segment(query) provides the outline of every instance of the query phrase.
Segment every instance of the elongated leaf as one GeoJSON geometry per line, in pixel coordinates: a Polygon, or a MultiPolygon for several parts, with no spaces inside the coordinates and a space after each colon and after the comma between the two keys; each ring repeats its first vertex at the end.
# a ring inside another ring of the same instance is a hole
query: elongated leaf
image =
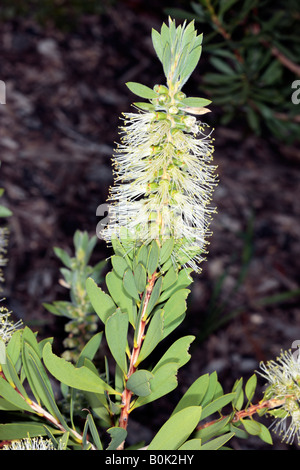
{"type": "Polygon", "coordinates": [[[146,287],[147,277],[146,269],[142,263],[138,263],[134,271],[134,278],[138,293],[143,293],[146,287]]]}
{"type": "Polygon", "coordinates": [[[110,434],[111,438],[111,441],[109,445],[106,450],[117,450],[118,446],[125,440],[127,436],[127,432],[125,429],[118,427],[112,427],[114,428],[110,428],[106,431],[110,434]]]}
{"type": "Polygon", "coordinates": [[[90,339],[83,348],[80,353],[76,366],[79,367],[83,365],[85,359],[87,358],[91,360],[92,360],[97,352],[100,346],[103,334],[103,332],[100,332],[91,337],[90,339]]]}
{"type": "Polygon", "coordinates": [[[178,403],[174,410],[172,414],[173,414],[189,406],[196,406],[200,405],[207,391],[209,382],[209,374],[205,374],[197,379],[189,388],[178,403]]]}
{"type": "Polygon", "coordinates": [[[1,377],[0,378],[0,396],[17,407],[26,411],[32,412],[32,410],[28,403],[23,399],[20,395],[6,380],[1,377]]]}
{"type": "Polygon", "coordinates": [[[116,306],[112,299],[109,295],[102,291],[102,290],[95,282],[92,278],[88,278],[86,282],[86,289],[91,303],[96,313],[102,321],[105,324],[108,317],[114,313],[116,309],[116,306]]]}
{"type": "Polygon", "coordinates": [[[252,419],[242,419],[241,421],[245,429],[249,434],[254,435],[259,435],[261,431],[260,424],[255,421],[252,419]]]}
{"type": "Polygon", "coordinates": [[[201,444],[201,439],[189,439],[191,440],[187,440],[182,446],[180,446],[178,450],[180,451],[193,450],[200,450],[201,444]]]}
{"type": "Polygon", "coordinates": [[[149,316],[153,309],[157,303],[159,299],[161,291],[163,278],[161,277],[157,279],[154,286],[145,312],[145,317],[149,316]]]}
{"type": "MultiPolygon", "coordinates": [[[[32,423],[32,421],[26,422],[20,422],[16,423],[0,424],[0,441],[11,440],[16,440],[30,437],[43,436],[47,434],[45,428],[43,424],[36,423],[32,423]]],[[[49,428],[53,434],[62,434],[62,432],[58,430],[53,428],[49,428]]]]}
{"type": "Polygon", "coordinates": [[[178,320],[180,323],[183,319],[186,312],[186,298],[190,291],[187,289],[180,289],[172,295],[163,307],[165,315],[164,318],[164,337],[170,334],[178,325],[178,320]]]}
{"type": "Polygon", "coordinates": [[[245,388],[245,393],[249,401],[251,400],[255,392],[256,387],[257,383],[257,377],[254,373],[248,380],[246,383],[245,388]]]}
{"type": "Polygon", "coordinates": [[[123,284],[126,291],[130,296],[136,300],[140,301],[139,293],[136,285],[134,276],[132,271],[129,267],[125,272],[123,278],[123,284]]]}
{"type": "Polygon", "coordinates": [[[14,332],[7,345],[7,353],[11,359],[14,365],[15,367],[20,356],[21,348],[21,340],[22,330],[18,330],[14,332]]]}
{"type": "Polygon", "coordinates": [[[128,267],[129,267],[127,262],[126,259],[122,256],[114,255],[113,257],[112,255],[111,261],[113,268],[119,277],[123,278],[125,272],[128,267]]]}
{"type": "Polygon", "coordinates": [[[148,257],[147,268],[149,276],[153,276],[152,275],[156,270],[158,266],[160,255],[160,248],[157,241],[153,240],[150,247],[148,257]]]}
{"type": "Polygon", "coordinates": [[[147,450],[177,450],[187,439],[191,434],[199,422],[201,415],[201,407],[192,406],[184,409],[174,415],[163,425],[149,445],[147,450]]]}
{"type": "Polygon", "coordinates": [[[90,412],[87,417],[87,420],[89,428],[90,429],[94,444],[98,450],[103,450],[103,448],[99,434],[92,415],[90,412]]]}
{"type": "Polygon", "coordinates": [[[141,370],[143,369],[139,370],[138,370],[131,375],[128,380],[126,385],[128,389],[132,391],[135,395],[139,396],[144,397],[148,396],[151,392],[151,381],[153,378],[153,374],[146,370],[141,370]]]}
{"type": "Polygon", "coordinates": [[[77,368],[72,364],[64,359],[53,354],[51,345],[47,343],[44,348],[43,353],[43,359],[47,368],[56,379],[65,384],[76,389],[97,393],[103,393],[106,391],[113,395],[116,394],[120,394],[107,384],[97,375],[85,366],[77,368]]]}
{"type": "Polygon", "coordinates": [[[163,365],[157,370],[153,373],[153,377],[151,381],[151,392],[148,396],[144,397],[138,397],[133,406],[133,409],[146,404],[154,401],[169,393],[176,388],[178,384],[176,375],[178,370],[178,364],[169,362],[163,365]]]}
{"type": "Polygon", "coordinates": [[[127,293],[124,287],[122,278],[120,278],[113,270],[106,275],[106,281],[107,287],[111,296],[115,303],[123,312],[128,314],[129,321],[134,327],[135,323],[135,315],[133,307],[133,300],[131,296],[127,293]]]}
{"type": "Polygon", "coordinates": [[[206,443],[201,446],[200,450],[217,450],[221,447],[232,438],[235,434],[234,432],[229,432],[222,436],[220,436],[206,443]]]}
{"type": "Polygon", "coordinates": [[[139,96],[146,99],[150,99],[157,98],[157,94],[154,91],[154,90],[146,86],[136,82],[127,82],[126,84],[130,91],[139,96]]]}
{"type": "Polygon", "coordinates": [[[160,34],[154,29],[152,29],[152,40],[153,46],[158,57],[161,62],[162,62],[163,56],[163,48],[160,34]]]}
{"type": "Polygon", "coordinates": [[[162,265],[169,259],[174,248],[174,243],[175,243],[173,238],[169,238],[163,243],[160,252],[160,264],[162,265]]]}
{"type": "Polygon", "coordinates": [[[179,368],[186,364],[190,359],[191,356],[188,352],[191,343],[194,341],[195,337],[193,336],[185,336],[175,341],[169,348],[156,365],[152,371],[154,373],[161,367],[168,362],[177,364],[177,368],[179,368]]]}
{"type": "Polygon", "coordinates": [[[225,418],[224,417],[219,419],[219,420],[209,426],[205,427],[200,430],[195,432],[194,437],[196,438],[200,438],[203,444],[209,440],[228,431],[228,427],[226,427],[230,419],[230,416],[229,416],[225,418]]]}
{"type": "Polygon", "coordinates": [[[177,281],[178,277],[177,269],[176,271],[173,266],[172,266],[163,277],[162,290],[163,291],[167,289],[173,285],[177,281]]]}
{"type": "Polygon", "coordinates": [[[193,108],[194,107],[199,108],[207,106],[212,103],[211,102],[211,101],[207,99],[195,97],[187,97],[189,98],[185,98],[180,102],[186,106],[193,108]]]}
{"type": "Polygon", "coordinates": [[[218,411],[221,411],[222,408],[232,401],[232,400],[235,396],[235,393],[229,393],[227,394],[222,396],[213,401],[204,407],[202,413],[202,419],[203,419],[218,411]]]}
{"type": "Polygon", "coordinates": [[[156,312],[150,322],[150,324],[147,330],[143,344],[140,353],[134,367],[137,367],[145,358],[149,356],[162,339],[163,337],[163,333],[164,311],[160,310],[156,312]]]}
{"type": "Polygon", "coordinates": [[[105,334],[108,345],[112,355],[120,368],[125,374],[127,370],[126,355],[127,340],[128,328],[128,314],[123,312],[118,308],[114,314],[110,316],[106,322],[105,329],[105,334]]]}

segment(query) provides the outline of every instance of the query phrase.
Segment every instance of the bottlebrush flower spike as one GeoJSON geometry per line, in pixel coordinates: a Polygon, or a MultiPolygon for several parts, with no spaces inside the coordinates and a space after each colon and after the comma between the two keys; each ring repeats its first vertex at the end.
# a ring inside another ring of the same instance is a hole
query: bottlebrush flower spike
{"type": "Polygon", "coordinates": [[[152,36],[153,44],[165,72],[167,85],[156,85],[153,90],[143,85],[133,82],[127,84],[130,90],[142,98],[147,98],[150,102],[135,103],[138,113],[124,113],[124,125],[121,129],[122,137],[113,160],[115,175],[114,185],[110,190],[109,200],[112,204],[109,211],[110,223],[100,235],[109,242],[113,236],[121,237],[122,231],[127,231],[134,245],[147,244],[156,239],[161,243],[171,236],[175,241],[172,257],[175,263],[189,266],[197,272],[205,254],[211,216],[214,211],[209,205],[216,184],[215,167],[211,165],[212,156],[214,149],[210,131],[207,125],[200,122],[192,114],[203,114],[208,111],[205,107],[211,101],[199,98],[187,98],[181,89],[198,63],[201,53],[202,35],[197,35],[193,22],[176,27],[174,21],[169,20],[169,26],[163,24],[160,34],[153,29],[152,36]]]}
{"type": "Polygon", "coordinates": [[[10,444],[5,444],[2,448],[2,450],[16,450],[14,451],[22,450],[20,451],[29,450],[56,450],[53,445],[50,439],[44,439],[44,438],[40,436],[41,437],[25,438],[24,438],[20,440],[15,440],[10,442],[10,444]]]}
{"type": "Polygon", "coordinates": [[[292,353],[289,351],[283,351],[276,361],[272,360],[266,364],[262,363],[260,366],[261,370],[260,374],[267,380],[267,386],[265,394],[265,399],[282,401],[282,405],[275,410],[271,410],[268,412],[276,418],[271,427],[282,436],[282,440],[288,443],[292,443],[296,437],[299,446],[300,444],[300,356],[299,352],[292,353]]]}

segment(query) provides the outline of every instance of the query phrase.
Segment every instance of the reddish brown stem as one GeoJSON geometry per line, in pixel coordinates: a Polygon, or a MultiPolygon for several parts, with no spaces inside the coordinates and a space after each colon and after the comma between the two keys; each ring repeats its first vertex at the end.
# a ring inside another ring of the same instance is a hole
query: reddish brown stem
{"type": "MultiPolygon", "coordinates": [[[[244,418],[250,417],[254,414],[261,410],[266,409],[271,409],[279,407],[285,403],[286,398],[280,400],[278,399],[273,399],[262,401],[258,404],[249,406],[247,409],[241,410],[236,412],[231,420],[232,423],[236,423],[244,418]]],[[[221,421],[228,418],[228,415],[227,415],[198,426],[197,429],[198,431],[202,429],[206,428],[212,425],[217,422],[221,421]]]]}
{"type": "MultiPolygon", "coordinates": [[[[132,374],[137,370],[135,365],[139,355],[144,338],[146,323],[145,315],[156,278],[156,271],[149,280],[146,290],[145,297],[141,314],[140,324],[137,326],[138,330],[138,334],[130,357],[130,360],[126,382],[132,374]]],[[[122,394],[122,407],[119,422],[119,428],[127,429],[128,422],[128,418],[130,411],[130,406],[131,400],[133,393],[125,386],[124,390],[122,394]]],[[[124,442],[119,446],[118,450],[122,450],[124,447],[124,442]]]]}

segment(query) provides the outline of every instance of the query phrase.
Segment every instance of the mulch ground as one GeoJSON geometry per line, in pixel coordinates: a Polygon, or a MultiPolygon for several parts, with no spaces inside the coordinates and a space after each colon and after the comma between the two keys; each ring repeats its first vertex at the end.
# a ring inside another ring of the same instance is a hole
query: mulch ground
{"type": "MultiPolygon", "coordinates": [[[[165,18],[157,11],[139,7],[139,2],[122,2],[101,16],[82,18],[75,31],[65,33],[52,27],[43,27],[29,20],[14,20],[1,24],[0,41],[1,65],[0,78],[6,82],[7,104],[0,106],[0,142],[1,156],[0,185],[6,189],[3,201],[15,214],[10,220],[9,264],[5,270],[6,279],[4,294],[16,319],[20,318],[43,336],[64,335],[62,322],[45,310],[41,303],[69,297],[66,291],[58,282],[60,264],[53,252],[54,245],[70,250],[75,229],[86,230],[94,236],[98,220],[95,209],[106,200],[109,186],[112,182],[111,157],[118,135],[121,113],[129,109],[133,98],[124,83],[128,81],[139,81],[152,87],[163,80],[159,64],[153,53],[150,36],[152,26],[158,29],[165,18]]],[[[209,252],[201,274],[194,277],[187,318],[179,333],[196,335],[191,360],[179,373],[179,389],[158,405],[152,405],[146,415],[132,417],[131,431],[149,439],[149,424],[153,431],[160,426],[162,416],[168,416],[180,394],[202,373],[216,370],[225,391],[230,392],[235,380],[241,376],[248,378],[262,361],[276,357],[282,349],[290,349],[295,340],[300,340],[300,321],[299,294],[286,298],[280,294],[299,290],[300,228],[300,163],[299,149],[278,142],[273,138],[256,137],[236,123],[235,127],[215,129],[215,156],[220,182],[213,199],[218,211],[213,220],[209,252]],[[211,298],[219,285],[219,290],[213,303],[211,298]]],[[[234,443],[236,448],[269,448],[256,439],[234,443]]],[[[93,258],[95,262],[108,256],[109,252],[103,242],[99,240],[93,258]]],[[[190,89],[197,93],[205,60],[191,80],[190,89]]],[[[276,449],[289,448],[274,437],[276,449]]],[[[214,127],[213,111],[207,120],[214,127]]]]}

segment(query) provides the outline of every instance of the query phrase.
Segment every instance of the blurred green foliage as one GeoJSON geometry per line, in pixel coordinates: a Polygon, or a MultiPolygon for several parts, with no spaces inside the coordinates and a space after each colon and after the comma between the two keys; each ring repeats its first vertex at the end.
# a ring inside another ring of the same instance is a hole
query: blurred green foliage
{"type": "Polygon", "coordinates": [[[60,284],[68,289],[70,293],[70,301],[59,300],[52,303],[43,303],[44,307],[53,314],[69,319],[65,326],[65,330],[68,335],[63,342],[66,349],[62,355],[68,360],[77,360],[79,354],[86,342],[94,335],[97,328],[97,317],[88,297],[85,287],[86,279],[91,276],[95,281],[100,282],[101,278],[101,272],[106,264],[105,260],[98,263],[93,267],[88,264],[97,241],[96,235],[90,238],[87,232],[82,232],[77,230],[74,235],[74,246],[75,256],[72,257],[64,250],[55,246],[54,252],[64,265],[60,270],[62,277],[60,284]]]}
{"type": "Polygon", "coordinates": [[[253,131],[259,135],[266,131],[277,139],[290,143],[299,137],[299,105],[293,103],[291,98],[293,93],[292,83],[300,77],[300,2],[296,0],[200,0],[192,2],[184,2],[183,9],[168,9],[167,13],[176,18],[191,20],[195,19],[196,25],[204,35],[204,47],[210,64],[203,76],[202,88],[220,108],[222,115],[220,119],[221,124],[225,125],[242,121],[253,131]]]}

